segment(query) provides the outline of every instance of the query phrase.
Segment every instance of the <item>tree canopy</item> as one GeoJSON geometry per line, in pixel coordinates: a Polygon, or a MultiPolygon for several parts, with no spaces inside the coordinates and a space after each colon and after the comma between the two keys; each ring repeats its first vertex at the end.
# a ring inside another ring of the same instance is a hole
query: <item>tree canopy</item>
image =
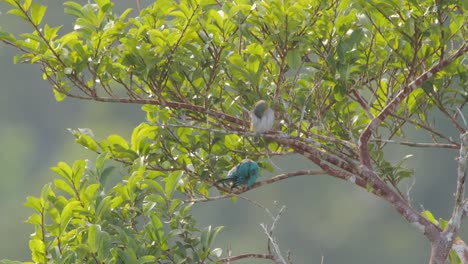
{"type": "MultiPolygon", "coordinates": [[[[183,263],[229,262],[241,258],[266,258],[278,263],[287,263],[267,226],[269,253],[221,257],[222,250],[213,247],[213,239],[222,228],[207,227],[199,229],[189,210],[193,203],[233,197],[268,184],[301,175],[324,174],[347,181],[386,200],[405,219],[425,235],[432,245],[431,263],[442,263],[447,259],[465,214],[464,186],[468,148],[466,105],[468,101],[467,40],[467,1],[390,1],[386,0],[282,1],[226,1],[204,0],[159,1],[138,10],[138,15],[131,17],[131,8],[117,15],[110,0],[98,0],[83,5],[72,1],[64,3],[66,13],[76,18],[73,31],[62,32],[61,27],[42,23],[47,7],[30,0],[2,0],[12,6],[8,13],[19,17],[31,26],[32,32],[17,36],[0,30],[0,41],[19,49],[14,61],[38,65],[59,102],[66,97],[103,102],[141,104],[147,120],[135,128],[129,141],[116,133],[98,141],[89,129],[72,130],[78,143],[100,155],[93,165],[80,160],[71,165],[60,163],[52,170],[60,177],[42,189],[41,197],[28,197],[26,204],[35,211],[27,221],[36,227],[30,242],[33,262],[183,263]],[[405,158],[393,163],[386,158],[385,148],[396,143],[417,147],[449,148],[458,151],[458,184],[451,221],[436,221],[430,212],[416,210],[399,188],[399,182],[414,173],[403,165],[405,158]],[[318,170],[301,170],[289,172],[258,182],[252,186],[231,191],[215,183],[232,167],[244,158],[255,159],[263,170],[275,171],[270,156],[299,153],[318,166],[318,170]],[[275,126],[258,140],[250,128],[249,110],[260,99],[269,101],[275,113],[275,126]],[[460,134],[460,139],[448,136],[432,118],[441,113],[460,134]],[[431,137],[433,142],[416,142],[405,133],[412,128],[431,137]],[[116,174],[109,160],[124,164],[127,174],[116,182],[116,174]]],[[[453,263],[462,261],[453,250],[450,258],[453,263]]]]}

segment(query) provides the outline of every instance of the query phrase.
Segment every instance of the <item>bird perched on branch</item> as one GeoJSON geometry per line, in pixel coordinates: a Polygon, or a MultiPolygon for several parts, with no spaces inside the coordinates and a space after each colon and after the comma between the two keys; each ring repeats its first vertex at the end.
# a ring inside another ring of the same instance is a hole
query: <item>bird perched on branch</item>
{"type": "Polygon", "coordinates": [[[222,183],[226,182],[230,185],[231,190],[241,185],[246,186],[244,187],[249,187],[255,183],[257,178],[259,175],[259,167],[256,162],[249,159],[244,159],[237,165],[230,170],[227,175],[225,179],[218,180],[217,183],[222,183]]]}
{"type": "Polygon", "coordinates": [[[268,131],[273,127],[274,119],[274,114],[273,110],[269,107],[266,101],[262,100],[259,100],[254,106],[254,107],[250,113],[251,117],[251,123],[253,131],[258,134],[267,132],[268,131]]]}

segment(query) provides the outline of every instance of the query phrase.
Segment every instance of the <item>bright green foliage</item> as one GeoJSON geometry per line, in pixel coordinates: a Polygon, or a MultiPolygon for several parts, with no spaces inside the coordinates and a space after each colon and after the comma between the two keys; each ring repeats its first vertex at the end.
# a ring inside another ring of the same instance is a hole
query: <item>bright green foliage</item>
{"type": "MultiPolygon", "coordinates": [[[[16,47],[22,52],[14,61],[36,64],[42,68],[44,79],[51,83],[55,97],[59,101],[67,97],[99,101],[141,104],[147,120],[134,129],[129,141],[114,133],[101,140],[85,130],[72,131],[78,143],[94,152],[101,153],[95,169],[87,168],[84,161],[78,161],[71,168],[62,162],[52,170],[61,177],[45,187],[39,198],[28,198],[27,204],[36,211],[28,221],[37,228],[30,244],[33,261],[82,262],[94,259],[98,262],[152,262],[172,256],[171,263],[208,259],[212,238],[220,229],[198,231],[189,213],[190,204],[183,202],[213,195],[213,182],[222,178],[228,170],[244,158],[255,160],[263,168],[273,170],[263,155],[274,153],[299,152],[298,148],[273,140],[255,144],[249,131],[248,110],[260,99],[268,100],[275,113],[275,131],[302,144],[308,144],[323,155],[331,155],[347,166],[334,165],[343,170],[359,163],[358,140],[361,133],[410,82],[455,52],[467,39],[467,1],[395,1],[391,0],[291,1],[272,0],[262,1],[223,1],[205,0],[157,1],[133,16],[130,9],[118,14],[113,11],[113,3],[108,0],[97,0],[83,5],[72,1],[64,3],[66,13],[76,18],[73,31],[64,33],[60,26],[44,25],[45,8],[31,0],[2,0],[11,5],[10,13],[29,23],[34,31],[16,36],[0,30],[0,40],[16,47]],[[126,165],[126,174],[120,182],[111,167],[103,166],[108,158],[126,165]]],[[[399,181],[413,174],[402,165],[405,158],[392,165],[385,157],[386,140],[405,136],[405,128],[425,129],[439,141],[454,143],[450,138],[433,132],[431,110],[438,109],[460,121],[455,114],[462,110],[468,99],[468,74],[465,55],[458,58],[413,90],[375,130],[369,149],[373,164],[380,177],[396,189],[399,181]]]]}
{"type": "Polygon", "coordinates": [[[110,156],[107,152],[99,156],[94,169],[88,168],[86,162],[82,160],[75,162],[72,167],[62,162],[52,169],[59,177],[52,185],[45,185],[39,197],[28,197],[26,205],[35,211],[26,222],[35,226],[35,231],[31,238],[30,245],[33,262],[40,263],[50,262],[57,263],[153,263],[157,260],[165,260],[174,263],[196,263],[207,260],[211,253],[211,245],[220,228],[199,230],[195,227],[195,221],[189,213],[191,205],[171,196],[180,173],[174,173],[166,178],[164,183],[159,180],[163,175],[157,172],[146,170],[145,166],[132,166],[132,175],[124,175],[124,180],[116,185],[106,188],[106,184],[102,182],[111,167],[105,166],[104,163],[110,156]]]}
{"type": "MultiPolygon", "coordinates": [[[[141,11],[138,17],[130,17],[130,9],[120,14],[113,13],[111,1],[99,1],[83,5],[70,1],[64,3],[66,13],[76,18],[74,31],[60,34],[60,28],[41,24],[46,8],[30,1],[8,0],[12,8],[9,12],[27,20],[35,30],[17,38],[6,32],[0,32],[0,39],[19,47],[25,52],[15,60],[40,64],[47,80],[52,83],[57,101],[66,96],[91,99],[129,94],[134,103],[154,103],[162,106],[144,105],[149,123],[180,125],[198,125],[204,128],[235,126],[245,127],[247,117],[241,106],[251,107],[258,99],[273,98],[273,108],[281,121],[276,128],[293,136],[309,138],[316,134],[334,137],[356,143],[360,132],[368,125],[370,118],[360,101],[367,105],[370,114],[376,116],[403,86],[440,60],[442,53],[449,53],[466,39],[466,12],[456,12],[466,7],[456,2],[437,5],[432,1],[398,3],[385,1],[313,1],[264,1],[260,2],[228,1],[221,4],[215,1],[159,1],[141,11]],[[222,121],[207,113],[208,109],[237,118],[233,121],[222,121]],[[164,102],[180,102],[186,105],[164,108],[164,102]],[[153,98],[146,102],[140,98],[153,98]]],[[[129,149],[117,136],[111,136],[99,145],[129,162],[141,156],[163,168],[176,167],[209,170],[214,176],[223,174],[216,169],[232,167],[232,160],[242,160],[242,156],[225,157],[225,149],[256,151],[244,138],[232,139],[230,135],[215,134],[192,128],[164,129],[148,127],[154,137],[143,138],[129,149]],[[156,137],[165,140],[163,148],[151,143],[156,137]],[[175,144],[176,160],[167,156],[175,144]]],[[[455,62],[415,90],[396,111],[398,118],[388,117],[377,135],[402,135],[404,124],[409,121],[429,126],[427,113],[434,106],[444,106],[450,114],[466,101],[468,75],[465,65],[455,62]],[[451,81],[458,80],[462,89],[451,81]]],[[[375,144],[372,154],[377,165],[382,163],[384,144],[375,144]]],[[[345,155],[356,156],[332,142],[318,138],[320,143],[345,155]]],[[[79,142],[95,152],[98,148],[88,136],[81,136],[79,142]]],[[[394,170],[402,170],[397,165],[384,164],[394,170]]],[[[274,151],[281,151],[280,146],[270,143],[274,151]]]]}

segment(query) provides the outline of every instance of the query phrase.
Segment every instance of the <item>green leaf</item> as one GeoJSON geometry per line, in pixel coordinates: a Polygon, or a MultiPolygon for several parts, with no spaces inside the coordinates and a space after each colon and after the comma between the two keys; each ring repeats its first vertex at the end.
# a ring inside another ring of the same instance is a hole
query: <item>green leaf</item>
{"type": "Polygon", "coordinates": [[[109,152],[104,152],[100,154],[99,154],[96,160],[96,162],[95,166],[98,171],[101,171],[104,167],[106,161],[111,157],[109,152]]]}
{"type": "Polygon", "coordinates": [[[61,231],[60,228],[59,223],[60,225],[60,213],[58,209],[53,207],[47,211],[48,218],[49,217],[54,223],[54,225],[51,225],[51,227],[48,231],[54,234],[52,235],[54,236],[59,236],[61,231]]]}
{"type": "Polygon", "coordinates": [[[100,243],[98,249],[97,255],[100,256],[101,259],[109,259],[112,257],[111,250],[115,245],[113,245],[111,241],[110,236],[107,232],[103,231],[102,232],[100,238],[100,243]]]}
{"type": "Polygon", "coordinates": [[[200,240],[203,247],[203,249],[208,249],[210,245],[209,244],[208,238],[210,233],[211,233],[211,225],[210,225],[204,229],[201,235],[201,236],[200,240]]]}
{"type": "Polygon", "coordinates": [[[127,8],[124,12],[123,11],[119,18],[120,21],[124,21],[125,19],[132,10],[131,8],[127,8]]]}
{"type": "Polygon", "coordinates": [[[64,162],[59,162],[56,167],[52,167],[51,170],[57,174],[61,176],[72,183],[72,169],[64,162]]]}
{"type": "Polygon", "coordinates": [[[129,147],[129,146],[126,140],[122,137],[116,134],[112,134],[114,135],[111,135],[107,138],[108,142],[112,145],[116,145],[120,146],[125,149],[128,149],[129,147]]]}
{"type": "Polygon", "coordinates": [[[94,200],[100,187],[100,184],[94,183],[95,184],[91,184],[84,189],[84,192],[80,196],[88,205],[88,203],[92,203],[94,200]]]}
{"type": "Polygon", "coordinates": [[[181,200],[177,199],[173,199],[170,203],[170,204],[168,212],[172,214],[172,212],[173,214],[182,202],[181,200]]]}
{"type": "Polygon", "coordinates": [[[122,196],[118,196],[118,197],[113,198],[111,202],[111,209],[114,209],[121,205],[123,202],[123,198],[122,196]]]}
{"type": "Polygon", "coordinates": [[[60,92],[56,89],[53,89],[53,91],[54,97],[57,102],[60,102],[64,100],[66,96],[65,94],[60,92]]]}
{"type": "Polygon", "coordinates": [[[40,24],[47,9],[47,6],[36,4],[38,3],[32,3],[31,10],[31,19],[34,25],[36,26],[40,24]]]}
{"type": "Polygon", "coordinates": [[[345,98],[346,86],[341,82],[338,83],[337,82],[333,89],[333,94],[334,98],[338,101],[342,101],[345,98]]]}
{"type": "Polygon", "coordinates": [[[103,198],[103,199],[99,201],[99,200],[97,201],[96,210],[96,216],[99,218],[97,219],[101,219],[106,215],[104,214],[108,213],[111,205],[111,201],[112,197],[108,196],[107,196],[103,198]]]}
{"type": "Polygon", "coordinates": [[[32,1],[33,0],[25,0],[23,4],[23,6],[22,4],[24,10],[27,11],[31,5],[32,1]]]}
{"type": "Polygon", "coordinates": [[[17,8],[18,8],[19,4],[19,0],[3,0],[3,2],[7,3],[17,8]]]}
{"type": "Polygon", "coordinates": [[[60,231],[61,233],[65,231],[73,215],[73,214],[77,207],[81,207],[81,202],[79,201],[71,201],[65,206],[61,213],[60,218],[60,231]]]}
{"type": "Polygon", "coordinates": [[[157,128],[144,123],[143,123],[139,125],[133,130],[131,137],[131,149],[141,155],[147,155],[150,145],[148,138],[150,138],[154,137],[154,131],[158,130],[157,129],[157,128]]]}
{"type": "Polygon", "coordinates": [[[84,160],[78,160],[74,162],[72,169],[72,177],[73,183],[76,189],[78,189],[80,188],[80,184],[83,173],[86,167],[86,161],[84,160]]]}
{"type": "Polygon", "coordinates": [[[89,228],[88,239],[87,243],[90,248],[91,252],[95,253],[98,251],[100,242],[101,234],[101,227],[100,225],[92,224],[89,228]]]}
{"type": "Polygon", "coordinates": [[[75,195],[75,190],[74,192],[73,186],[72,186],[66,181],[62,179],[55,179],[54,182],[54,186],[60,190],[61,190],[73,196],[75,195]]]}
{"type": "Polygon", "coordinates": [[[463,263],[460,259],[457,253],[454,249],[450,249],[449,257],[450,263],[451,264],[463,264],[463,263]]]}
{"type": "Polygon", "coordinates": [[[260,65],[260,59],[259,59],[255,56],[250,56],[246,65],[246,69],[253,73],[257,73],[259,69],[260,65]]]}
{"type": "Polygon", "coordinates": [[[230,135],[226,135],[224,139],[224,144],[227,149],[237,149],[237,147],[241,141],[241,139],[238,135],[232,134],[230,135]]]}
{"type": "Polygon", "coordinates": [[[26,201],[24,205],[33,209],[37,212],[42,213],[44,206],[43,202],[38,198],[37,197],[29,196],[28,196],[26,201]]]}
{"type": "Polygon", "coordinates": [[[424,211],[420,214],[431,222],[436,225],[438,225],[438,224],[437,220],[436,220],[431,212],[427,210],[424,211]]]}
{"type": "Polygon", "coordinates": [[[116,263],[138,263],[138,260],[136,255],[133,249],[129,248],[125,248],[125,250],[118,248],[113,248],[112,250],[112,254],[116,256],[119,261],[116,263]]]}
{"type": "Polygon", "coordinates": [[[5,40],[15,43],[13,42],[16,42],[16,39],[14,35],[10,33],[2,31],[0,31],[0,41],[5,40]]]}
{"type": "Polygon", "coordinates": [[[110,3],[110,0],[96,0],[96,2],[100,8],[101,8],[106,5],[110,3]]]}
{"type": "Polygon", "coordinates": [[[26,221],[27,223],[39,226],[42,225],[42,218],[40,214],[37,214],[35,213],[31,215],[26,221]]]}
{"type": "Polygon", "coordinates": [[[443,230],[445,230],[449,223],[448,221],[441,218],[439,218],[439,227],[443,230]]]}
{"type": "Polygon", "coordinates": [[[434,85],[431,81],[427,81],[422,83],[421,87],[426,94],[431,95],[433,94],[435,90],[434,89],[434,85]]]}
{"type": "Polygon", "coordinates": [[[46,256],[46,247],[42,240],[37,239],[33,239],[29,241],[29,245],[31,252],[32,256],[32,260],[37,263],[47,263],[46,256]]]}
{"type": "Polygon", "coordinates": [[[113,5],[113,3],[109,0],[96,0],[96,4],[97,3],[99,7],[102,12],[102,13],[106,13],[111,10],[111,9],[113,5]]]}
{"type": "Polygon", "coordinates": [[[55,195],[51,187],[51,185],[52,184],[48,183],[44,185],[41,191],[41,195],[40,197],[43,201],[47,201],[50,197],[54,197],[55,195]]]}
{"type": "Polygon", "coordinates": [[[164,193],[165,193],[163,188],[162,187],[157,181],[153,180],[145,180],[147,179],[143,180],[143,183],[147,184],[154,190],[162,195],[164,195],[164,193]]]}
{"type": "Polygon", "coordinates": [[[451,32],[454,33],[459,32],[459,31],[462,27],[466,26],[466,16],[464,15],[455,15],[455,14],[451,16],[450,24],[449,27],[451,32]]]}
{"type": "Polygon", "coordinates": [[[407,103],[410,114],[413,114],[419,110],[419,105],[422,101],[423,98],[425,94],[424,90],[422,88],[418,88],[414,90],[408,95],[408,103],[407,103]]]}
{"type": "Polygon", "coordinates": [[[98,148],[98,144],[94,138],[94,134],[92,130],[88,128],[84,128],[72,129],[69,128],[68,131],[70,131],[76,138],[76,142],[81,145],[88,149],[93,150],[91,151],[97,152],[98,148]]]}
{"type": "Polygon", "coordinates": [[[22,10],[16,9],[11,9],[6,13],[10,14],[15,15],[23,19],[23,20],[27,20],[28,18],[24,13],[22,10]]]}
{"type": "Polygon", "coordinates": [[[112,172],[114,171],[115,167],[111,166],[113,167],[108,167],[103,170],[99,176],[99,181],[102,186],[105,187],[105,183],[106,184],[109,177],[112,176],[112,172]]]}
{"type": "Polygon", "coordinates": [[[139,257],[139,262],[137,262],[141,264],[150,263],[154,263],[158,262],[158,260],[155,256],[147,255],[148,256],[139,257]]]}
{"type": "Polygon", "coordinates": [[[76,140],[76,142],[88,149],[97,152],[98,148],[98,144],[97,143],[91,136],[84,134],[80,134],[80,135],[76,140]]]}
{"type": "Polygon", "coordinates": [[[74,16],[78,18],[83,17],[84,17],[82,10],[84,8],[79,4],[77,3],[72,1],[68,1],[63,4],[65,7],[65,13],[74,16]]]}
{"type": "Polygon", "coordinates": [[[165,178],[165,184],[166,182],[165,189],[166,196],[169,200],[171,197],[173,192],[176,187],[178,182],[182,175],[182,173],[181,172],[175,171],[176,172],[172,172],[169,176],[165,178]]]}
{"type": "Polygon", "coordinates": [[[302,64],[302,62],[301,53],[299,49],[295,49],[290,51],[287,53],[287,60],[288,66],[292,69],[298,69],[302,64]]]}
{"type": "Polygon", "coordinates": [[[217,227],[212,231],[209,233],[208,241],[206,242],[208,242],[208,246],[211,247],[211,246],[213,242],[213,241],[217,235],[223,228],[223,226],[218,226],[220,227],[217,227]]]}

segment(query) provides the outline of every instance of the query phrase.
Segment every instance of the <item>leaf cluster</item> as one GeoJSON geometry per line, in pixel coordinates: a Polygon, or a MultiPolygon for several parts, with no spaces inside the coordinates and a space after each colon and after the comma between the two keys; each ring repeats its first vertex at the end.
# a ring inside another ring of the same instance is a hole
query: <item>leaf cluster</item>
{"type": "Polygon", "coordinates": [[[208,227],[200,231],[196,226],[196,222],[190,214],[191,203],[185,203],[176,197],[175,189],[180,177],[179,171],[166,175],[159,172],[147,171],[144,166],[134,167],[115,184],[105,184],[106,178],[113,172],[113,167],[105,165],[110,156],[108,152],[98,156],[94,169],[90,167],[85,160],[76,161],[72,166],[62,162],[52,169],[59,177],[51,184],[45,185],[39,197],[28,197],[26,205],[35,211],[26,221],[36,227],[29,244],[32,254],[32,261],[36,263],[83,263],[87,262],[100,263],[166,263],[198,263],[220,256],[220,249],[212,250],[211,245],[215,236],[222,229],[208,227]]]}

